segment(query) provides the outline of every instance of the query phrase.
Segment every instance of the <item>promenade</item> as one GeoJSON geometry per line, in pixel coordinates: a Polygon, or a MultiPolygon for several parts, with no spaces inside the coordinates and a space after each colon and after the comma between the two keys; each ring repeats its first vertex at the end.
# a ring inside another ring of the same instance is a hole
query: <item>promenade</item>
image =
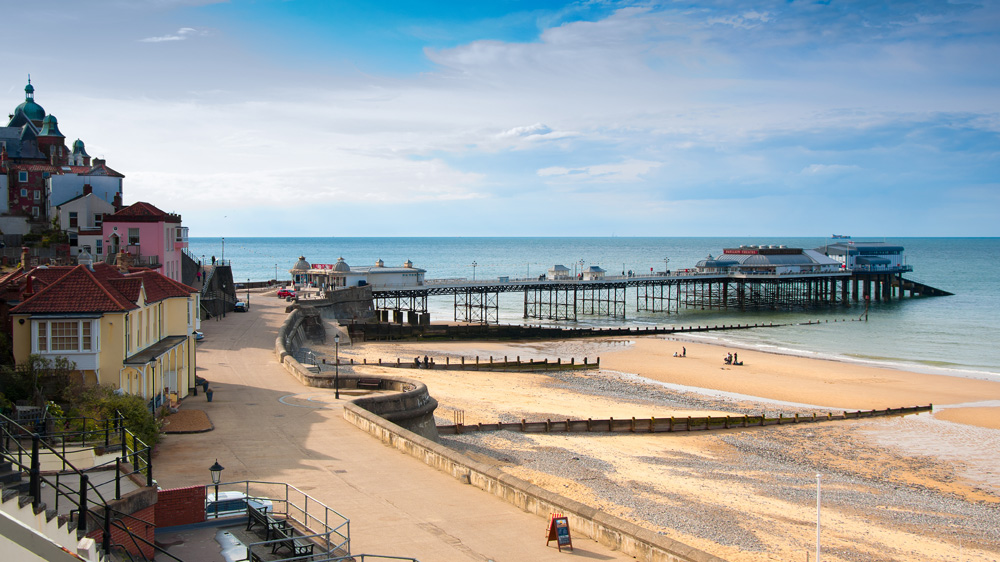
{"type": "Polygon", "coordinates": [[[154,476],[163,489],[211,483],[208,469],[216,459],[224,468],[223,481],[254,480],[284,482],[303,490],[351,520],[352,552],[414,557],[422,561],[532,561],[565,560],[566,556],[596,560],[633,560],[586,537],[574,537],[572,553],[558,551],[554,545],[546,547],[544,536],[545,521],[454,479],[376,441],[342,419],[342,403],[333,398],[333,391],[304,387],[276,362],[273,351],[277,329],[285,317],[285,302],[270,296],[254,296],[249,313],[232,313],[220,321],[211,320],[201,323],[206,339],[198,347],[198,374],[211,382],[214,402],[208,403],[203,394],[185,400],[181,410],[205,410],[215,427],[207,433],[164,435],[154,465],[154,476]]]}

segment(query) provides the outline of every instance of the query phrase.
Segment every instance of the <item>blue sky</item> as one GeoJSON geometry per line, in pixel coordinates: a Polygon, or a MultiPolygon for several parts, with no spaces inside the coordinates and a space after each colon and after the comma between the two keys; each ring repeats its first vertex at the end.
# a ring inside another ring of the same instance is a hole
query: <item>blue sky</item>
{"type": "Polygon", "coordinates": [[[489,2],[98,0],[83,2],[53,1],[5,5],[8,62],[0,72],[0,90],[10,109],[20,103],[27,74],[31,73],[38,102],[59,119],[61,131],[126,175],[125,202],[144,200],[182,215],[193,236],[522,236],[541,235],[696,236],[820,236],[835,232],[866,236],[1000,236],[1000,7],[996,1],[972,2],[545,2],[505,1],[489,2]]]}

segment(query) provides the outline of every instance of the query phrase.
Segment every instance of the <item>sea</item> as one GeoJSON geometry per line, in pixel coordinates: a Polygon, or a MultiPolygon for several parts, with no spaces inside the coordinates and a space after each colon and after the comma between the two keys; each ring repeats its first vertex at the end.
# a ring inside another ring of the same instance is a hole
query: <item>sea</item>
{"type": "MultiPolygon", "coordinates": [[[[679,326],[742,323],[789,324],[781,327],[719,332],[684,336],[692,340],[767,351],[933,373],[1000,381],[1000,238],[853,238],[857,241],[878,241],[905,247],[905,263],[914,269],[903,277],[951,292],[954,296],[913,298],[871,303],[865,316],[864,304],[805,310],[748,312],[690,309],[667,313],[636,312],[634,289],[626,295],[626,320],[582,315],[577,322],[547,322],[551,324],[587,326],[679,326]]],[[[612,275],[630,271],[637,273],[693,268],[699,260],[743,244],[782,244],[790,247],[815,248],[831,242],[829,238],[627,237],[556,237],[354,238],[272,237],[210,238],[190,238],[189,251],[209,263],[213,257],[231,262],[235,281],[260,281],[289,278],[289,270],[302,255],[310,264],[331,264],[341,257],[351,266],[373,265],[379,258],[388,266],[401,266],[406,260],[427,271],[425,279],[484,279],[537,277],[558,263],[575,273],[596,264],[612,275]]],[[[519,293],[500,294],[500,323],[547,323],[523,319],[523,296],[519,293]]],[[[453,320],[453,297],[430,297],[428,305],[433,320],[453,320]]]]}

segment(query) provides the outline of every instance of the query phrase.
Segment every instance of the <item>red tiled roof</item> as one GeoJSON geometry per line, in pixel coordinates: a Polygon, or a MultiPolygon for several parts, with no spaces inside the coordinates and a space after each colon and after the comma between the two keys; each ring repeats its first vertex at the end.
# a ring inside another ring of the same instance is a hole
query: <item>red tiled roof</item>
{"type": "Polygon", "coordinates": [[[53,172],[61,175],[61,169],[60,167],[47,164],[39,164],[27,163],[21,164],[13,163],[9,163],[10,169],[16,171],[32,171],[53,172]]]}
{"type": "MultiPolygon", "coordinates": [[[[132,303],[137,302],[141,294],[143,286],[142,280],[138,279],[130,279],[123,277],[108,279],[106,283],[113,287],[132,303]]],[[[149,302],[148,293],[147,289],[147,302],[149,302]]]]}
{"type": "MultiPolygon", "coordinates": [[[[188,297],[197,290],[148,269],[124,275],[112,266],[99,261],[90,269],[86,266],[56,266],[33,269],[29,274],[32,278],[34,294],[12,309],[10,313],[91,313],[127,311],[137,308],[137,302],[144,289],[147,302],[154,302],[173,297],[188,297]]],[[[13,288],[13,300],[17,300],[24,289],[26,276],[22,274],[20,282],[8,275],[8,294],[13,288]]],[[[5,289],[0,279],[0,293],[5,289]]]]}
{"type": "Polygon", "coordinates": [[[80,313],[123,312],[137,308],[136,304],[128,299],[119,291],[109,283],[102,283],[86,266],[80,265],[73,268],[60,278],[12,309],[10,314],[35,313],[80,313]]]}
{"type": "Polygon", "coordinates": [[[161,220],[168,222],[175,222],[179,223],[181,219],[179,215],[166,213],[153,205],[145,202],[137,202],[111,215],[105,215],[104,222],[157,222],[161,220]]]}
{"type": "Polygon", "coordinates": [[[142,272],[130,273],[125,278],[130,278],[134,277],[141,278],[145,287],[147,302],[155,302],[172,297],[186,297],[198,290],[175,281],[153,270],[147,270],[142,272]]]}
{"type": "Polygon", "coordinates": [[[98,163],[95,163],[93,167],[89,169],[85,172],[80,174],[86,176],[107,176],[124,178],[124,175],[112,169],[102,162],[98,163]]]}

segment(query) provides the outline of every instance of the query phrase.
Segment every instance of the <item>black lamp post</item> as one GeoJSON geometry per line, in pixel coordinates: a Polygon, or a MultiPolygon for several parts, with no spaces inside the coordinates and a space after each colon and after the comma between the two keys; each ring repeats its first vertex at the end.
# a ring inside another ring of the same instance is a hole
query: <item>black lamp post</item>
{"type": "Polygon", "coordinates": [[[339,390],[339,345],[340,337],[338,332],[334,337],[335,345],[335,398],[339,400],[340,399],[339,390]]]}
{"type": "Polygon", "coordinates": [[[250,305],[250,278],[248,278],[247,281],[247,311],[249,311],[250,305]]]}
{"type": "Polygon", "coordinates": [[[221,473],[224,469],[224,467],[220,465],[216,459],[215,463],[210,468],[211,477],[215,490],[215,518],[218,518],[219,504],[220,500],[219,495],[219,484],[221,480],[221,473]]]}

